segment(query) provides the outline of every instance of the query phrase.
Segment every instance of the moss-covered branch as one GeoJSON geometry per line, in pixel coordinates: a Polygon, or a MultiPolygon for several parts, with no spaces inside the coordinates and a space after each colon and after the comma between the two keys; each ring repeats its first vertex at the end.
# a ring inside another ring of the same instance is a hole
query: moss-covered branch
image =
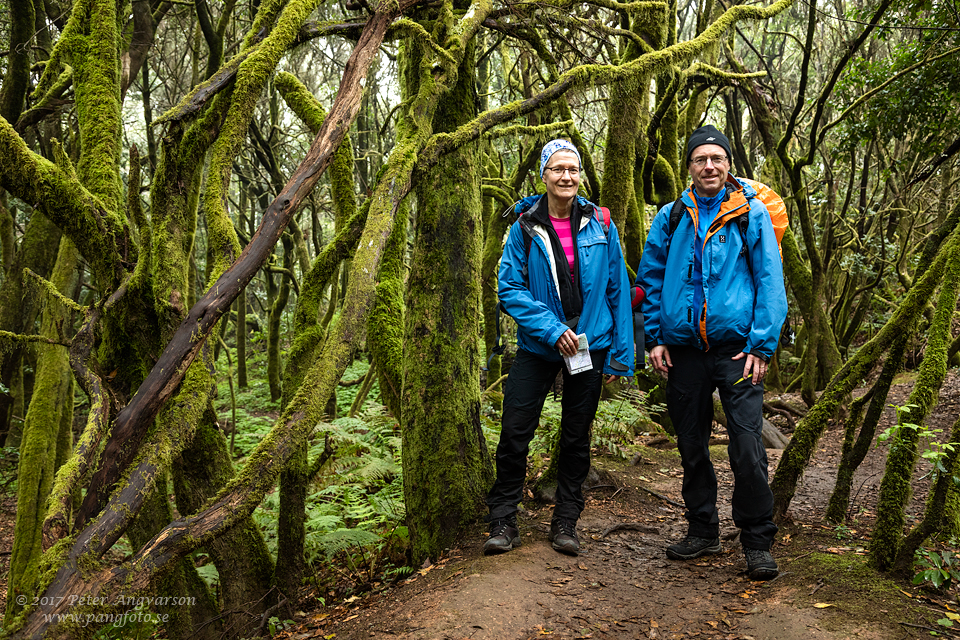
{"type": "Polygon", "coordinates": [[[77,179],[48,160],[32,152],[20,136],[5,119],[0,118],[0,185],[25,202],[33,203],[70,237],[90,264],[97,282],[113,283],[121,279],[126,267],[104,203],[83,186],[77,179]]]}
{"type": "MultiPolygon", "coordinates": [[[[214,279],[219,276],[240,252],[239,242],[226,208],[226,202],[233,162],[242,145],[255,111],[255,104],[279,61],[295,38],[300,28],[320,0],[293,0],[283,10],[274,29],[239,66],[235,85],[230,97],[230,107],[212,151],[204,200],[204,208],[211,237],[209,241],[214,262],[211,269],[214,279]]],[[[261,13],[268,11],[267,6],[283,4],[274,0],[261,5],[261,13]]]]}
{"type": "MultiPolygon", "coordinates": [[[[62,337],[56,338],[51,338],[43,335],[31,334],[21,334],[0,330],[0,344],[6,343],[21,344],[21,345],[33,343],[38,343],[68,347],[71,345],[71,340],[62,337]]],[[[1,346],[0,350],[4,350],[1,346]]]]}
{"type": "Polygon", "coordinates": [[[947,241],[943,244],[930,268],[920,277],[891,317],[875,336],[861,347],[853,357],[837,372],[806,416],[799,423],[790,443],[785,449],[771,486],[775,496],[774,519],[780,521],[786,513],[796,489],[797,483],[815,450],[816,445],[827,426],[829,419],[835,416],[841,402],[879,362],[881,357],[904,327],[910,326],[921,313],[941,280],[945,270],[948,257],[960,240],[960,233],[955,229],[947,241]]]}
{"type": "Polygon", "coordinates": [[[539,125],[514,125],[492,130],[485,133],[484,137],[492,139],[508,136],[526,135],[536,137],[541,137],[552,133],[557,130],[562,130],[574,124],[573,120],[563,120],[539,125]]]}
{"type": "Polygon", "coordinates": [[[623,81],[662,71],[672,65],[676,65],[697,55],[722,36],[729,27],[742,20],[762,20],[775,16],[791,5],[794,0],[779,0],[767,8],[744,5],[736,5],[728,9],[697,37],[691,40],[677,43],[658,51],[645,54],[630,62],[616,66],[595,64],[578,66],[565,72],[555,82],[533,97],[522,101],[513,102],[496,109],[488,111],[450,133],[443,133],[435,135],[419,155],[417,171],[420,175],[436,164],[441,156],[450,150],[471,142],[495,126],[532,112],[561,97],[571,90],[623,81]]]}
{"type": "Polygon", "coordinates": [[[927,344],[914,387],[905,406],[898,410],[898,424],[892,440],[880,489],[877,510],[877,517],[870,544],[870,560],[878,569],[886,570],[892,567],[901,545],[905,518],[905,510],[911,491],[911,481],[918,454],[920,428],[935,403],[947,370],[947,353],[951,338],[951,323],[960,290],[960,248],[954,243],[947,259],[945,274],[927,344]]]}
{"type": "Polygon", "coordinates": [[[45,296],[58,303],[67,309],[80,313],[84,313],[88,310],[61,293],[56,285],[27,268],[24,271],[24,275],[33,279],[37,284],[45,296]]]}
{"type": "Polygon", "coordinates": [[[98,374],[99,367],[94,346],[99,340],[96,330],[101,318],[100,309],[94,309],[88,315],[74,338],[70,356],[70,365],[79,384],[89,398],[90,406],[86,424],[74,450],[74,454],[58,471],[50,495],[46,514],[43,523],[43,550],[47,551],[57,542],[69,534],[68,520],[72,509],[72,494],[81,481],[96,462],[101,443],[108,429],[110,416],[116,404],[110,395],[107,386],[98,374]]]}

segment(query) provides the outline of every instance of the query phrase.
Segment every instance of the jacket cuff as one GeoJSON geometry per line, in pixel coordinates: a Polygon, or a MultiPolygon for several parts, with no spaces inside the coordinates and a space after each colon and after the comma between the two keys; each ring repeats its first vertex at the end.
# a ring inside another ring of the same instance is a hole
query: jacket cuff
{"type": "Polygon", "coordinates": [[[767,364],[770,360],[770,356],[767,355],[755,349],[749,352],[749,354],[759,358],[767,364]]]}
{"type": "Polygon", "coordinates": [[[557,342],[560,338],[569,328],[562,324],[558,323],[557,327],[554,332],[549,335],[546,341],[549,347],[554,348],[557,342]]]}
{"type": "Polygon", "coordinates": [[[609,367],[617,373],[624,373],[629,370],[627,366],[619,362],[615,358],[611,357],[609,360],[609,367]]]}

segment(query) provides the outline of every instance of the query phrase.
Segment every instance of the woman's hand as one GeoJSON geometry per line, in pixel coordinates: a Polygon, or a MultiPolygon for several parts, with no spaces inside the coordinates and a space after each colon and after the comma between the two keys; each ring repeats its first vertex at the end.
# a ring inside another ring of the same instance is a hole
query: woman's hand
{"type": "Polygon", "coordinates": [[[577,355],[579,341],[576,334],[572,330],[568,329],[558,340],[555,345],[562,355],[569,356],[577,355]]]}

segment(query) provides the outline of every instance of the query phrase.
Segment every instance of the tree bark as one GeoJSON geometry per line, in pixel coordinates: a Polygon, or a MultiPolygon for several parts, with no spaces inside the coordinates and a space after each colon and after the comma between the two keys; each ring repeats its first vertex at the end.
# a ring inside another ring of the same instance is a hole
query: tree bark
{"type": "MultiPolygon", "coordinates": [[[[437,559],[452,543],[465,524],[477,518],[492,478],[492,467],[480,426],[479,275],[482,233],[479,173],[474,145],[467,145],[446,156],[417,186],[417,211],[414,248],[406,299],[406,321],[402,395],[404,495],[415,563],[426,557],[437,559]]],[[[460,67],[456,85],[439,102],[433,121],[435,132],[450,131],[473,118],[473,45],[469,45],[460,67]]],[[[408,41],[404,53],[405,74],[420,74],[424,52],[414,42],[408,41]]],[[[408,77],[408,97],[421,79],[408,77]]]]}

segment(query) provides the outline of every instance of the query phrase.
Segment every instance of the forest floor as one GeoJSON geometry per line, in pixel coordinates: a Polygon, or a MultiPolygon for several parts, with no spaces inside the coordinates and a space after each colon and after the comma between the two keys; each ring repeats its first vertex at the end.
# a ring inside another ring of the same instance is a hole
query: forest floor
{"type": "MultiPolygon", "coordinates": [[[[522,547],[506,554],[486,558],[479,552],[487,531],[480,523],[443,557],[397,585],[382,587],[339,604],[305,611],[278,636],[292,640],[384,638],[402,640],[454,640],[696,638],[773,640],[894,639],[952,635],[939,621],[960,608],[956,591],[936,592],[885,579],[867,567],[866,556],[887,446],[872,447],[854,482],[849,522],[837,528],[823,519],[840,455],[842,424],[831,425],[801,483],[773,550],[782,570],[779,577],[767,583],[750,581],[729,510],[733,478],[722,446],[712,447],[720,485],[722,554],[686,562],[668,561],[663,549],[686,532],[680,498],[681,474],[676,449],[646,449],[632,465],[607,456],[594,456],[594,466],[602,471],[600,485],[587,492],[587,505],[578,526],[583,552],[576,558],[554,552],[547,539],[551,510],[550,505],[520,512],[522,547]]],[[[954,370],[948,377],[928,426],[948,434],[960,407],[960,378],[954,370]]],[[[922,513],[928,464],[921,462],[908,521],[922,513]]],[[[892,389],[890,403],[904,404],[913,382],[908,380],[892,389]]],[[[782,451],[768,450],[771,472],[775,469],[782,451]]],[[[895,410],[889,408],[877,432],[895,420],[895,410]]],[[[798,405],[796,396],[783,398],[798,405]]]]}

